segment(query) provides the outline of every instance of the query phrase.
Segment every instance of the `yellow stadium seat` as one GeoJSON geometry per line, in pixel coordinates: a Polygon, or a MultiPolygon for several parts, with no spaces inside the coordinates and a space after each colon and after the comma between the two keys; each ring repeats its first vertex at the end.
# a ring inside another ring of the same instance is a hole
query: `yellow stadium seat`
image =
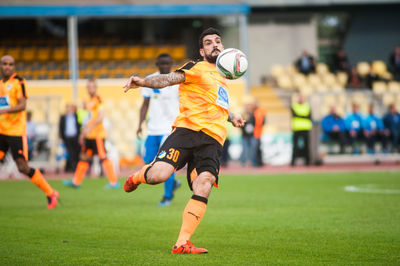
{"type": "Polygon", "coordinates": [[[313,88],[309,85],[305,85],[300,87],[299,88],[299,92],[305,97],[306,97],[310,96],[313,92],[313,88]]]}
{"type": "Polygon", "coordinates": [[[95,46],[82,46],[80,47],[79,48],[79,59],[84,60],[90,61],[98,59],[96,58],[97,54],[97,50],[95,46]]]}
{"type": "MultiPolygon", "coordinates": [[[[13,56],[16,61],[22,60],[23,62],[24,60],[24,58],[21,58],[21,48],[19,47],[10,47],[12,48],[8,48],[6,54],[13,56]]],[[[2,53],[0,54],[3,55],[6,53],[4,52],[2,53]]]]}
{"type": "Polygon", "coordinates": [[[270,74],[271,72],[272,77],[277,78],[279,76],[284,74],[284,70],[283,66],[278,64],[273,64],[275,65],[272,65],[270,69],[270,74]]]}
{"type": "Polygon", "coordinates": [[[37,60],[39,61],[46,62],[50,60],[50,55],[51,51],[49,47],[41,47],[37,49],[37,60]]]}
{"type": "Polygon", "coordinates": [[[293,75],[293,78],[292,78],[294,86],[298,88],[306,84],[307,84],[307,80],[305,75],[301,73],[295,73],[297,74],[293,75]]]}
{"type": "Polygon", "coordinates": [[[186,46],[182,45],[176,45],[178,46],[173,46],[170,53],[171,57],[175,60],[182,60],[186,58],[186,46]]]}
{"type": "Polygon", "coordinates": [[[155,59],[157,56],[156,51],[157,53],[157,47],[155,46],[144,46],[142,50],[142,58],[146,60],[155,59]]]}
{"type": "Polygon", "coordinates": [[[97,54],[97,59],[100,60],[104,61],[112,59],[111,58],[111,47],[107,46],[102,46],[98,48],[97,54]]]}
{"type": "Polygon", "coordinates": [[[156,50],[156,52],[157,56],[164,53],[170,54],[172,58],[172,55],[171,55],[173,47],[165,45],[162,46],[158,46],[156,50]]]}
{"type": "Polygon", "coordinates": [[[298,73],[298,71],[294,64],[288,64],[290,65],[286,66],[286,72],[290,75],[295,75],[293,74],[298,73]]]}
{"type": "Polygon", "coordinates": [[[307,77],[308,82],[311,86],[315,88],[319,87],[323,84],[319,76],[315,74],[309,74],[307,77]]]}
{"type": "Polygon", "coordinates": [[[359,75],[364,77],[365,76],[369,74],[370,70],[370,65],[366,62],[359,62],[357,65],[357,71],[359,75]]]}
{"type": "Polygon", "coordinates": [[[325,85],[329,87],[333,87],[336,83],[337,84],[336,76],[334,74],[330,73],[326,73],[321,76],[324,86],[325,85]]]}
{"type": "Polygon", "coordinates": [[[24,61],[32,61],[36,60],[36,48],[32,47],[26,47],[22,49],[21,54],[21,59],[24,61]]]}
{"type": "Polygon", "coordinates": [[[282,75],[277,78],[277,83],[280,88],[285,89],[293,89],[294,87],[292,82],[288,75],[282,75]]]}
{"type": "Polygon", "coordinates": [[[348,74],[345,72],[338,72],[337,75],[337,79],[340,85],[344,87],[347,85],[348,78],[348,74]]]}
{"type": "Polygon", "coordinates": [[[393,94],[391,93],[387,93],[383,95],[382,100],[382,101],[385,106],[387,106],[394,103],[395,102],[395,98],[393,94]]]}
{"type": "Polygon", "coordinates": [[[323,75],[329,73],[329,69],[327,65],[328,64],[322,63],[318,63],[316,67],[316,72],[321,75],[323,75]]]}
{"type": "Polygon", "coordinates": [[[63,46],[58,46],[53,48],[52,59],[56,61],[64,61],[68,60],[68,52],[67,47],[63,46]]]}
{"type": "Polygon", "coordinates": [[[125,46],[119,45],[121,46],[114,46],[112,49],[112,56],[111,56],[113,60],[122,60],[126,59],[126,56],[127,50],[125,46]]]}
{"type": "Polygon", "coordinates": [[[388,86],[388,90],[389,92],[398,93],[400,92],[400,82],[392,81],[390,83],[389,81],[387,88],[388,86]]]}
{"type": "Polygon", "coordinates": [[[387,86],[385,82],[381,81],[377,81],[372,84],[372,90],[376,95],[380,95],[384,94],[387,90],[387,86]]]}
{"type": "Polygon", "coordinates": [[[345,89],[341,84],[337,83],[331,86],[331,91],[336,92],[344,92],[345,89]]]}
{"type": "Polygon", "coordinates": [[[127,59],[134,60],[136,60],[141,58],[141,47],[139,46],[129,46],[127,47],[126,48],[126,53],[127,59]]]}
{"type": "Polygon", "coordinates": [[[382,78],[388,80],[392,80],[393,78],[393,77],[392,73],[391,73],[387,71],[385,72],[381,75],[382,78]]]}
{"type": "Polygon", "coordinates": [[[376,75],[382,76],[383,74],[387,72],[386,70],[386,66],[384,62],[382,61],[373,61],[373,62],[371,66],[372,72],[376,75]]]}

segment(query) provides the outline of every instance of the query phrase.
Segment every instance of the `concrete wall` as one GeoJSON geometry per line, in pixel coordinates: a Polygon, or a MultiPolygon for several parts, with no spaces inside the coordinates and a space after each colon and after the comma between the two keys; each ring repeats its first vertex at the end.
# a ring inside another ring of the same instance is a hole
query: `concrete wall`
{"type": "Polygon", "coordinates": [[[315,56],[317,55],[317,26],[315,20],[311,14],[281,14],[277,16],[266,15],[250,15],[249,24],[249,47],[250,85],[259,85],[263,76],[269,75],[270,67],[274,64],[280,64],[287,65],[294,62],[299,56],[301,52],[305,49],[315,56]]]}

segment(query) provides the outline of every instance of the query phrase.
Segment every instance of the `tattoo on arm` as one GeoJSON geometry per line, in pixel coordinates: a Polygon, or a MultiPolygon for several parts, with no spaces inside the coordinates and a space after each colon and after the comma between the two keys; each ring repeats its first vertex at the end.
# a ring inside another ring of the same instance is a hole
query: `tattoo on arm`
{"type": "Polygon", "coordinates": [[[179,72],[172,72],[168,74],[161,74],[156,76],[150,77],[145,79],[145,87],[154,88],[164,88],[164,87],[177,84],[182,83],[185,81],[185,76],[184,72],[177,71],[179,72]]]}

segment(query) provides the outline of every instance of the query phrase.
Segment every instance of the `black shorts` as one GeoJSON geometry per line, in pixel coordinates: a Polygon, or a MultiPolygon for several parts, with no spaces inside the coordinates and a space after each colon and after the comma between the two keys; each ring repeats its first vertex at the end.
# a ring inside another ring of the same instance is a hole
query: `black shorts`
{"type": "Polygon", "coordinates": [[[85,138],[85,141],[83,146],[82,147],[82,152],[86,154],[87,156],[92,157],[92,156],[97,154],[101,160],[106,158],[106,155],[105,142],[104,138],[91,139],[85,138]]]}
{"type": "Polygon", "coordinates": [[[207,171],[213,174],[216,178],[216,184],[218,184],[218,176],[220,168],[220,157],[222,153],[222,146],[220,143],[210,136],[201,131],[195,131],[184,128],[176,128],[167,138],[159,150],[154,162],[161,161],[169,163],[177,170],[181,169],[187,164],[187,177],[189,186],[192,190],[192,181],[201,173],[207,171]]]}
{"type": "Polygon", "coordinates": [[[20,157],[24,158],[27,162],[28,158],[28,149],[26,137],[20,136],[12,136],[4,135],[0,134],[0,160],[4,160],[3,159],[9,148],[11,149],[12,156],[14,160],[20,157]]]}

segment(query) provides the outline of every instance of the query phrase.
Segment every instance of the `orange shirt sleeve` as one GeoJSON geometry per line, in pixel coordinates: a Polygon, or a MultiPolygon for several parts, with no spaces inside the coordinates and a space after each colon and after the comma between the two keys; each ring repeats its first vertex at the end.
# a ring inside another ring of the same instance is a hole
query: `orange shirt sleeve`
{"type": "Polygon", "coordinates": [[[200,78],[200,73],[198,72],[193,68],[196,63],[192,61],[190,61],[176,71],[180,71],[185,73],[185,83],[190,84],[188,83],[193,83],[197,82],[200,78]]]}
{"type": "Polygon", "coordinates": [[[21,79],[17,79],[15,82],[17,83],[14,88],[15,88],[14,93],[14,95],[13,95],[16,99],[25,98],[27,99],[28,97],[26,91],[26,85],[25,80],[21,79]]]}

